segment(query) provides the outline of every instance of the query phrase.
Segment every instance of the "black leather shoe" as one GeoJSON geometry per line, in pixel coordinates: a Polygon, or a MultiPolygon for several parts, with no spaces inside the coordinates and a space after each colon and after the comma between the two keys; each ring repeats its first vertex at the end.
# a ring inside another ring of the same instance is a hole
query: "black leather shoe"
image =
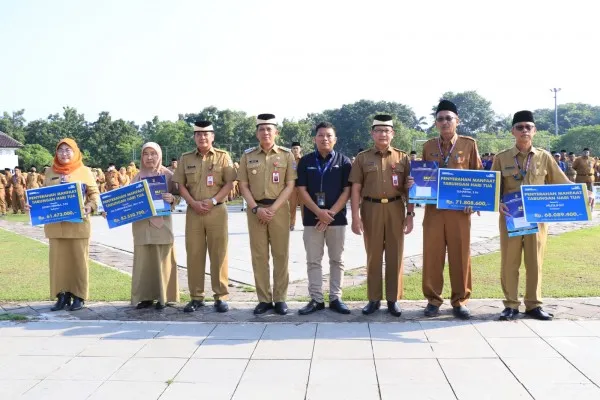
{"type": "Polygon", "coordinates": [[[254,314],[257,315],[262,314],[268,311],[269,310],[273,309],[273,303],[268,302],[260,302],[255,308],[254,310],[254,314]]]}
{"type": "Polygon", "coordinates": [[[284,302],[275,302],[275,304],[274,308],[276,313],[280,315],[286,315],[288,312],[288,307],[286,303],[284,302]]]}
{"type": "Polygon", "coordinates": [[[203,300],[191,300],[184,308],[184,312],[194,312],[201,307],[203,307],[205,304],[203,300]]]}
{"type": "Polygon", "coordinates": [[[55,311],[62,310],[66,307],[68,308],[69,307],[71,303],[71,299],[69,295],[66,293],[62,292],[57,295],[57,300],[54,306],[52,308],[51,306],[51,311],[55,311]]]}
{"type": "Polygon", "coordinates": [[[396,301],[389,301],[387,302],[388,310],[392,316],[399,317],[401,316],[402,312],[401,308],[398,302],[396,301]]]}
{"type": "Polygon", "coordinates": [[[336,300],[330,301],[329,306],[330,309],[337,312],[341,314],[350,314],[351,312],[349,308],[340,300],[338,299],[334,299],[336,300]]]}
{"type": "Polygon", "coordinates": [[[533,318],[540,320],[552,320],[553,318],[553,314],[548,313],[544,311],[541,307],[537,307],[533,309],[526,311],[525,314],[533,318]]]}
{"type": "Polygon", "coordinates": [[[157,302],[155,306],[155,309],[158,310],[163,310],[166,306],[167,305],[160,302],[157,302]]]}
{"type": "Polygon", "coordinates": [[[71,311],[75,311],[80,310],[83,308],[84,304],[84,300],[76,296],[73,296],[73,300],[72,304],[69,309],[71,311]]]}
{"type": "Polygon", "coordinates": [[[439,315],[439,311],[440,307],[438,306],[436,306],[430,303],[429,302],[424,311],[424,315],[427,317],[435,317],[439,315]]]}
{"type": "Polygon", "coordinates": [[[465,306],[454,306],[453,309],[453,315],[457,318],[465,320],[470,319],[470,313],[469,309],[465,306]]]}
{"type": "Polygon", "coordinates": [[[143,301],[137,304],[136,309],[144,309],[152,306],[153,305],[153,301],[151,300],[145,300],[147,301],[143,301]]]}
{"type": "Polygon", "coordinates": [[[323,310],[325,307],[325,303],[323,302],[320,303],[314,300],[312,300],[304,307],[302,308],[297,312],[301,315],[306,315],[310,314],[319,310],[323,310]]]}
{"type": "Polygon", "coordinates": [[[519,314],[519,310],[508,307],[506,307],[501,313],[499,319],[499,320],[504,321],[512,320],[513,319],[519,314]]]}
{"type": "Polygon", "coordinates": [[[369,301],[369,303],[362,309],[362,313],[365,315],[368,315],[373,313],[379,309],[380,307],[380,301],[369,301]]]}
{"type": "Polygon", "coordinates": [[[214,303],[214,307],[216,311],[220,313],[224,313],[228,311],[229,309],[229,307],[226,301],[220,300],[216,300],[214,303]]]}

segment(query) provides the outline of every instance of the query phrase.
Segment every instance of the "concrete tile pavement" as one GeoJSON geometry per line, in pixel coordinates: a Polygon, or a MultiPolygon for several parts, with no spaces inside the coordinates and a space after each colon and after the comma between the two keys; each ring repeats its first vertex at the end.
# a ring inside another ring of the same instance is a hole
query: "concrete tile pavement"
{"type": "Polygon", "coordinates": [[[0,398],[5,399],[170,399],[200,396],[213,399],[318,399],[325,398],[362,399],[529,399],[600,398],[600,333],[595,322],[563,320],[540,323],[522,320],[512,322],[478,321],[411,321],[391,323],[223,323],[219,324],[167,322],[153,323],[103,321],[0,322],[0,398]],[[262,352],[276,343],[279,350],[294,349],[300,342],[302,351],[262,352]],[[148,332],[137,339],[128,338],[130,332],[148,332]],[[64,341],[73,341],[73,348],[64,345],[64,341]],[[437,351],[446,346],[451,350],[437,351]],[[124,346],[113,346],[122,341],[124,346]]]}

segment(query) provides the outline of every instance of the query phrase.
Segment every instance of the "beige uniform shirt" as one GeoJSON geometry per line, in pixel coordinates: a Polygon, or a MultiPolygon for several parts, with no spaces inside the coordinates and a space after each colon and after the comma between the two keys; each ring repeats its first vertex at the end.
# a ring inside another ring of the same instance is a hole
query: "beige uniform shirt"
{"type": "Polygon", "coordinates": [[[575,159],[572,166],[576,172],[578,177],[583,179],[587,182],[591,182],[594,175],[595,169],[595,160],[591,157],[584,157],[582,156],[575,159]],[[586,176],[588,179],[582,178],[586,176]]]}
{"type": "Polygon", "coordinates": [[[229,155],[226,151],[214,148],[211,148],[204,157],[197,149],[183,154],[178,162],[178,166],[173,175],[173,182],[185,186],[194,200],[202,200],[211,198],[215,196],[225,184],[235,181],[236,177],[236,171],[229,155]]]}
{"type": "Polygon", "coordinates": [[[543,149],[532,147],[529,154],[523,154],[516,146],[503,151],[497,154],[491,169],[493,171],[500,171],[502,176],[501,185],[501,195],[519,191],[522,185],[567,184],[572,183],[563,172],[550,153],[547,152],[543,149]],[[531,159],[526,173],[524,179],[521,179],[519,169],[526,170],[528,155],[531,154],[531,159]],[[519,165],[515,165],[515,157],[519,165]]]}
{"type": "Polygon", "coordinates": [[[34,172],[30,172],[27,176],[26,185],[27,189],[30,189],[39,188],[39,176],[38,174],[34,172]]]}
{"type": "Polygon", "coordinates": [[[358,154],[352,166],[349,178],[350,182],[362,185],[361,196],[374,198],[376,199],[393,198],[401,195],[406,202],[408,192],[404,187],[406,177],[410,175],[410,161],[408,155],[404,152],[393,147],[389,147],[382,152],[374,147],[358,154]]]}
{"type": "Polygon", "coordinates": [[[296,170],[297,166],[293,155],[289,149],[275,145],[272,148],[266,151],[259,146],[247,149],[240,159],[240,168],[238,172],[238,180],[241,182],[247,182],[253,198],[257,201],[267,199],[275,200],[285,188],[287,182],[293,181],[297,178],[297,174],[296,170]]]}
{"type": "Polygon", "coordinates": [[[429,140],[424,144],[422,161],[437,161],[439,168],[465,169],[478,170],[483,169],[476,142],[473,138],[465,136],[456,135],[449,141],[443,141],[441,137],[434,138],[429,140]],[[444,162],[448,160],[447,164],[444,162]]]}

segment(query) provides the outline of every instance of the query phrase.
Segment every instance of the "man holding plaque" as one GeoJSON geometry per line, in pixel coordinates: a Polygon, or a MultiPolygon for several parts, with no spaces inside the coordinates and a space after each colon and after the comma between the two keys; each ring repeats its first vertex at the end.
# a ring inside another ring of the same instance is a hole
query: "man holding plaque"
{"type": "Polygon", "coordinates": [[[241,193],[248,205],[247,214],[253,271],[259,303],[254,310],[254,314],[262,314],[273,308],[279,315],[285,315],[288,311],[286,300],[289,281],[288,265],[290,224],[290,212],[288,200],[294,191],[296,172],[296,162],[290,149],[276,145],[275,140],[279,133],[275,116],[271,114],[259,114],[256,123],[256,135],[260,145],[247,149],[241,157],[238,179],[241,193]],[[273,258],[273,291],[271,293],[269,259],[269,247],[273,258]]]}
{"type": "Polygon", "coordinates": [[[410,166],[409,156],[404,152],[391,146],[394,135],[393,120],[390,115],[376,115],[372,123],[371,133],[374,143],[374,147],[358,154],[352,166],[349,180],[352,184],[351,193],[352,231],[359,236],[364,232],[364,242],[367,255],[367,287],[369,303],[363,308],[362,313],[368,316],[380,308],[380,302],[383,296],[383,284],[382,273],[383,255],[385,251],[385,295],[388,311],[394,316],[399,317],[402,311],[398,302],[403,293],[402,279],[403,263],[404,235],[410,233],[413,228],[414,204],[408,204],[408,186],[410,166]]]}
{"type": "Polygon", "coordinates": [[[581,156],[575,159],[572,166],[576,173],[576,183],[585,183],[589,192],[590,190],[591,192],[593,184],[595,180],[595,160],[590,156],[590,152],[589,148],[584,148],[581,156]]]}
{"type": "Polygon", "coordinates": [[[184,312],[193,312],[204,305],[205,288],[206,251],[210,260],[211,285],[215,301],[214,306],[217,312],[226,312],[230,309],[226,301],[228,297],[228,218],[227,209],[223,202],[232,188],[237,175],[228,152],[212,147],[215,136],[211,121],[196,121],[194,125],[194,138],[197,148],[182,155],[172,181],[179,185],[179,192],[187,203],[185,235],[187,258],[188,282],[191,300],[184,308],[184,312]]]}
{"type": "MultiPolygon", "coordinates": [[[[431,317],[439,315],[439,308],[443,302],[442,294],[443,288],[443,272],[447,250],[452,293],[450,298],[454,316],[463,319],[470,319],[470,312],[466,306],[471,294],[472,287],[471,280],[470,233],[472,208],[467,206],[463,211],[439,209],[434,205],[426,205],[423,226],[423,292],[428,301],[424,316],[431,317]]],[[[426,141],[423,148],[423,161],[436,161],[440,168],[482,170],[482,165],[476,142],[473,138],[457,135],[459,120],[457,107],[451,101],[442,100],[437,107],[435,125],[441,136],[426,141]]]]}
{"type": "MultiPolygon", "coordinates": [[[[526,287],[524,299],[527,315],[540,320],[551,320],[553,315],[544,311],[541,306],[541,271],[547,236],[547,225],[542,223],[538,224],[537,232],[520,236],[509,237],[506,222],[505,215],[510,215],[506,204],[501,203],[499,224],[501,249],[501,284],[505,297],[504,304],[505,308],[500,315],[500,320],[512,320],[518,315],[520,302],[518,295],[519,271],[522,257],[524,257],[526,273],[526,287]]],[[[511,193],[520,192],[521,185],[565,184],[571,183],[557,163],[549,153],[542,149],[533,147],[533,139],[537,131],[535,125],[533,113],[529,111],[520,111],[514,114],[512,125],[512,134],[515,138],[515,146],[499,153],[492,167],[492,171],[498,171],[502,173],[501,196],[511,193]]]]}

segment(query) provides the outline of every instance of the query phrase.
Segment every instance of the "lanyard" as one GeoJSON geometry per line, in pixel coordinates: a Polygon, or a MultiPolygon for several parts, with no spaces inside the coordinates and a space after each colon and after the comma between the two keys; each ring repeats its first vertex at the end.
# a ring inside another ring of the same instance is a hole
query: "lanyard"
{"type": "MultiPolygon", "coordinates": [[[[458,141],[458,137],[457,139],[452,146],[448,154],[444,159],[443,157],[442,167],[447,167],[451,154],[454,149],[455,146],[458,141]]],[[[440,153],[440,156],[444,157],[443,156],[443,152],[442,150],[440,138],[438,138],[437,142],[440,153]]]]}
{"type": "Polygon", "coordinates": [[[329,160],[322,169],[320,164],[318,151],[315,151],[316,166],[318,171],[321,178],[320,183],[320,190],[322,193],[323,189],[323,177],[324,175],[330,167],[333,161],[335,155],[334,152],[330,153],[331,154],[331,158],[329,160]]]}
{"type": "Polygon", "coordinates": [[[524,170],[519,167],[517,156],[514,157],[514,158],[515,165],[519,171],[520,177],[522,177],[518,180],[522,180],[524,179],[526,174],[529,169],[530,162],[532,157],[533,153],[529,153],[528,157],[527,158],[526,163],[524,166],[525,169],[524,170]]]}

